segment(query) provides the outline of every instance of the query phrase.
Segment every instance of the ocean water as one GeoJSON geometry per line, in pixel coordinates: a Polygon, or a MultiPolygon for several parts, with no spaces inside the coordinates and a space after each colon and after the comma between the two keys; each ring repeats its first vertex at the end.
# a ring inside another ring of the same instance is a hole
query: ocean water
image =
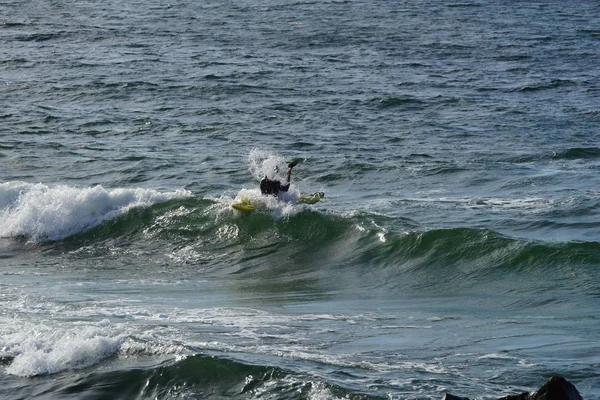
{"type": "Polygon", "coordinates": [[[565,376],[586,399],[600,398],[600,7],[597,1],[252,1],[25,1],[0,1],[0,397],[6,399],[440,399],[445,392],[485,400],[536,389],[551,375],[565,376]],[[262,199],[257,188],[262,175],[290,160],[299,160],[288,196],[262,199]],[[243,215],[230,207],[243,196],[265,205],[261,210],[243,215]],[[296,203],[298,193],[325,191],[325,199],[311,206],[296,203]]]}

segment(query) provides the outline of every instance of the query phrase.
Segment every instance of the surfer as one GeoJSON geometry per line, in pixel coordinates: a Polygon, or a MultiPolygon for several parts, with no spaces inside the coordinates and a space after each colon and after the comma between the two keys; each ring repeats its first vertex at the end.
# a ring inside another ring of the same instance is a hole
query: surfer
{"type": "Polygon", "coordinates": [[[268,195],[277,196],[281,192],[287,192],[289,189],[292,170],[297,164],[295,161],[288,164],[288,171],[286,180],[286,184],[282,184],[280,180],[278,179],[276,174],[279,172],[279,168],[276,165],[275,170],[274,179],[269,179],[269,177],[265,175],[265,177],[261,180],[260,185],[260,190],[263,195],[268,195]]]}

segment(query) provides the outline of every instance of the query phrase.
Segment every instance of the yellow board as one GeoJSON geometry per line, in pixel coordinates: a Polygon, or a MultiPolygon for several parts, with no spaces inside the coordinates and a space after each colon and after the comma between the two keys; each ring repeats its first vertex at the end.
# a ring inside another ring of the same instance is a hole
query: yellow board
{"type": "MultiPolygon", "coordinates": [[[[231,204],[234,209],[244,213],[249,213],[263,207],[261,204],[254,204],[247,198],[242,198],[240,202],[231,204]]],[[[298,198],[298,203],[307,204],[314,204],[320,201],[324,196],[324,192],[317,192],[312,194],[301,194],[298,198]]]]}
{"type": "Polygon", "coordinates": [[[247,213],[251,212],[257,209],[257,207],[251,204],[251,203],[248,199],[244,198],[243,198],[240,203],[234,203],[232,204],[232,208],[242,212],[247,213]]]}
{"type": "Polygon", "coordinates": [[[314,204],[321,200],[324,196],[324,192],[316,192],[312,194],[301,194],[298,199],[299,204],[300,203],[307,204],[314,204]]]}

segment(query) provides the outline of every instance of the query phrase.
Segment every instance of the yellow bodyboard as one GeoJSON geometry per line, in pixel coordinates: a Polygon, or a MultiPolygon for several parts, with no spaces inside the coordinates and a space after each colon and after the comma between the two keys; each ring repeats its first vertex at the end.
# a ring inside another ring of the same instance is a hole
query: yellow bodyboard
{"type": "MultiPolygon", "coordinates": [[[[265,206],[258,204],[254,204],[247,198],[242,198],[240,201],[232,204],[231,207],[238,211],[245,213],[249,213],[265,206]]],[[[305,204],[314,204],[320,201],[324,196],[324,192],[317,192],[312,194],[301,194],[298,198],[298,203],[305,204]]]]}
{"type": "Polygon", "coordinates": [[[232,204],[232,208],[245,213],[249,213],[257,209],[257,207],[251,203],[248,199],[242,197],[241,202],[232,204]]]}

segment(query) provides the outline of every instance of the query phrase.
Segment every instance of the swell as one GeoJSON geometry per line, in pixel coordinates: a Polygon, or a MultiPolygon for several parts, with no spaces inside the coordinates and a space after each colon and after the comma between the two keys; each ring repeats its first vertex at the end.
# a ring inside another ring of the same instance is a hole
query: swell
{"type": "MultiPolygon", "coordinates": [[[[279,215],[276,211],[240,215],[221,202],[197,198],[173,200],[144,209],[131,210],[115,220],[106,222],[91,230],[52,245],[62,251],[122,239],[130,246],[144,246],[172,253],[174,262],[194,267],[199,264],[221,277],[232,274],[242,278],[259,278],[270,284],[279,282],[290,287],[302,277],[318,286],[331,284],[330,279],[338,274],[361,278],[354,285],[395,291],[412,290],[428,285],[438,289],[469,288],[519,277],[520,283],[531,282],[539,277],[562,278],[569,287],[596,290],[597,286],[592,279],[600,262],[600,242],[544,242],[508,237],[488,229],[458,228],[426,230],[410,220],[363,212],[345,213],[322,212],[309,208],[300,208],[289,215],[279,215]],[[330,273],[326,279],[314,278],[325,271],[330,273]]],[[[344,284],[342,279],[332,285],[344,284]]]]}
{"type": "Polygon", "coordinates": [[[589,147],[585,148],[570,148],[564,151],[556,153],[553,157],[557,159],[574,160],[578,159],[587,160],[593,160],[600,159],[600,148],[596,147],[589,147]]]}
{"type": "Polygon", "coordinates": [[[58,376],[38,378],[37,384],[10,388],[11,396],[25,398],[41,391],[58,397],[73,397],[127,399],[184,398],[220,398],[243,399],[264,398],[293,399],[322,398],[374,399],[380,398],[362,394],[309,377],[275,367],[264,365],[253,365],[227,359],[205,355],[193,355],[163,362],[157,365],[127,367],[126,363],[120,368],[94,368],[76,376],[70,374],[58,376]]]}
{"type": "Polygon", "coordinates": [[[496,260],[494,264],[497,268],[510,269],[547,268],[551,266],[567,263],[592,264],[600,262],[600,243],[592,242],[571,242],[555,244],[527,241],[505,237],[492,231],[483,229],[457,228],[453,229],[440,229],[422,232],[414,232],[402,237],[396,237],[388,242],[374,247],[363,253],[364,262],[368,261],[383,264],[391,262],[395,263],[399,261],[420,260],[419,267],[442,264],[449,265],[481,259],[496,260]]]}
{"type": "Polygon", "coordinates": [[[521,86],[517,88],[511,89],[508,91],[519,92],[534,92],[561,88],[565,87],[576,86],[577,84],[575,81],[562,79],[553,79],[549,81],[536,84],[521,86]]]}
{"type": "Polygon", "coordinates": [[[515,163],[528,163],[540,161],[548,161],[553,160],[557,161],[564,160],[570,161],[575,160],[582,160],[587,161],[600,159],[600,148],[596,147],[573,147],[571,148],[567,148],[563,150],[556,151],[550,154],[546,153],[530,154],[508,159],[507,161],[515,163]]]}
{"type": "MultiPolygon", "coordinates": [[[[104,254],[145,254],[147,258],[166,254],[166,262],[174,266],[182,266],[221,278],[251,279],[256,282],[256,289],[271,291],[274,283],[280,284],[281,290],[295,290],[303,285],[308,290],[348,289],[352,287],[375,288],[388,292],[415,292],[422,289],[447,291],[461,289],[485,288],[517,278],[515,285],[531,285],[538,278],[554,278],[558,283],[552,287],[574,288],[595,293],[600,291],[595,281],[600,263],[600,243],[594,241],[582,242],[541,242],[508,237],[488,229],[458,228],[425,228],[410,220],[365,212],[340,213],[320,211],[316,208],[283,203],[270,210],[243,215],[231,209],[229,199],[210,200],[195,196],[175,194],[169,196],[154,192],[111,192],[93,188],[74,192],[84,197],[84,202],[67,202],[68,194],[50,192],[50,199],[42,201],[35,197],[35,204],[52,205],[56,199],[65,199],[67,210],[60,207],[44,209],[59,216],[68,215],[56,231],[56,219],[44,219],[41,212],[15,213],[29,230],[15,230],[39,236],[44,232],[49,232],[60,239],[43,241],[37,246],[46,252],[70,254],[74,257],[93,257],[104,254]]],[[[565,230],[570,227],[561,225],[548,225],[545,229],[565,230]]],[[[5,205],[4,213],[12,217],[11,204],[5,205]]],[[[48,190],[43,187],[33,194],[48,195],[48,190]]],[[[141,257],[136,263],[145,263],[141,257]]]]}

